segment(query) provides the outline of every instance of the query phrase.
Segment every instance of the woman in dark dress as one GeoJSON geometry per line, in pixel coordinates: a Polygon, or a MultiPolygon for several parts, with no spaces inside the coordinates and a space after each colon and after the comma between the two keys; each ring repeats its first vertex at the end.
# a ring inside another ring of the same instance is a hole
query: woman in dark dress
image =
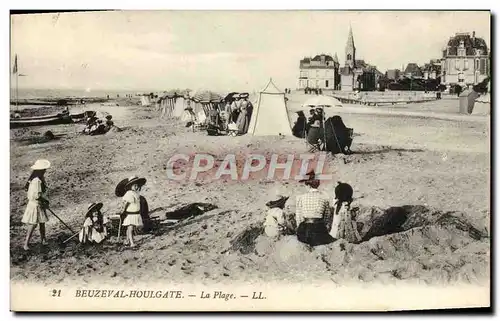
{"type": "Polygon", "coordinates": [[[351,153],[350,147],[352,143],[352,139],[350,129],[347,128],[343,122],[341,116],[333,116],[328,119],[325,123],[326,149],[334,154],[341,153],[347,154],[351,153]]]}
{"type": "Polygon", "coordinates": [[[305,138],[306,136],[306,132],[307,120],[303,111],[297,111],[298,117],[292,129],[292,132],[295,137],[301,138],[305,138]]]}

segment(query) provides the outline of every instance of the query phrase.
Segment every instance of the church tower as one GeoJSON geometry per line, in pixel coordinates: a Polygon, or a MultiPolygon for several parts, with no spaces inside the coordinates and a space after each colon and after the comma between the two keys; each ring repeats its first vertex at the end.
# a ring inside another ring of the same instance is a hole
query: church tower
{"type": "Polygon", "coordinates": [[[345,50],[345,65],[350,67],[353,68],[355,67],[355,54],[356,50],[353,36],[352,27],[350,26],[348,38],[345,50]]]}

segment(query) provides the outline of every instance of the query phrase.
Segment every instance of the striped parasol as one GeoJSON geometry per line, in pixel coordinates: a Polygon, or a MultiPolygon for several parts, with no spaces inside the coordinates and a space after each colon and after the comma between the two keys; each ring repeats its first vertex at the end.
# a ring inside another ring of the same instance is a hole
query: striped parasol
{"type": "Polygon", "coordinates": [[[225,98],[219,94],[212,91],[204,90],[206,91],[200,91],[195,93],[191,98],[194,101],[200,103],[219,103],[225,98]]]}

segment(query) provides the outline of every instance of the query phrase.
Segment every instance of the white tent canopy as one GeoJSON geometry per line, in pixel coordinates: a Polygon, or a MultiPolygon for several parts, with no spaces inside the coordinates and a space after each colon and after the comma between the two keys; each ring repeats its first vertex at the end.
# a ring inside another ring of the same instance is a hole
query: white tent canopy
{"type": "Polygon", "coordinates": [[[149,106],[151,105],[151,101],[149,96],[147,95],[142,95],[141,98],[141,105],[144,106],[149,106]]]}
{"type": "Polygon", "coordinates": [[[261,91],[260,91],[256,105],[253,110],[248,133],[257,136],[284,135],[291,136],[292,134],[288,112],[285,100],[285,94],[277,88],[271,78],[266,87],[261,91]]]}

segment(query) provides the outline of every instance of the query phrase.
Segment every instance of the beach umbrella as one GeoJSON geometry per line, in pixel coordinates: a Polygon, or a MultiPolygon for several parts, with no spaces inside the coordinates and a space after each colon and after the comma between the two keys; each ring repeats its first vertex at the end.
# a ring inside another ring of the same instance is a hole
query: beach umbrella
{"type": "Polygon", "coordinates": [[[222,101],[223,97],[219,94],[212,91],[206,90],[204,91],[200,91],[195,93],[191,98],[193,101],[201,103],[218,103],[222,101]]]}
{"type": "Polygon", "coordinates": [[[342,107],[342,103],[334,97],[322,95],[318,95],[306,100],[303,104],[303,106],[316,107],[342,107]]]}
{"type": "Polygon", "coordinates": [[[180,90],[178,89],[170,89],[165,92],[164,98],[173,98],[178,97],[181,95],[179,94],[180,90]]]}
{"type": "Polygon", "coordinates": [[[231,92],[227,94],[224,99],[225,102],[232,101],[235,99],[235,95],[238,95],[238,92],[231,92]]]}

